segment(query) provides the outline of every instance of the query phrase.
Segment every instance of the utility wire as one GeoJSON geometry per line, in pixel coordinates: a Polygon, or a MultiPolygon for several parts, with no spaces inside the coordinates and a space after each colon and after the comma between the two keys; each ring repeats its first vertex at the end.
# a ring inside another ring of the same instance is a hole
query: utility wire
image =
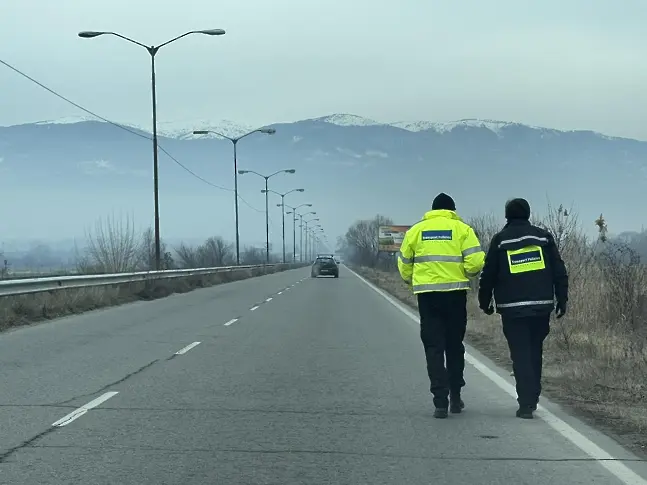
{"type": "MultiPolygon", "coordinates": [[[[45,85],[4,60],[0,59],[0,63],[13,71],[23,77],[62,100],[92,116],[97,118],[111,125],[121,129],[139,137],[152,141],[152,137],[137,131],[131,128],[112,121],[84,107],[45,85]]],[[[158,149],[164,153],[175,163],[197,179],[210,186],[219,190],[223,190],[232,192],[235,190],[217,185],[205,179],[194,172],[183,164],[173,156],[164,148],[158,144],[158,149]]],[[[239,200],[253,210],[260,213],[264,213],[265,211],[254,207],[238,194],[239,200]]],[[[271,225],[275,228],[274,223],[270,218],[271,225]]]]}

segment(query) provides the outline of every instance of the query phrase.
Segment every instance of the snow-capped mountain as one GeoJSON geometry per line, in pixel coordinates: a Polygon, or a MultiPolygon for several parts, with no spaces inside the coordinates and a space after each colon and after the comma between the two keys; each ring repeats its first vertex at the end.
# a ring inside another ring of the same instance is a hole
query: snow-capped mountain
{"type": "MultiPolygon", "coordinates": [[[[438,190],[453,194],[462,213],[499,209],[508,196],[527,196],[535,205],[544,205],[547,195],[554,203],[577,204],[586,220],[594,220],[602,211],[614,230],[632,229],[633,219],[644,222],[643,207],[647,205],[647,142],[610,137],[589,131],[566,131],[530,126],[515,122],[467,119],[450,122],[413,121],[381,122],[350,114],[334,114],[316,118],[268,125],[276,130],[275,135],[256,134],[245,139],[238,148],[239,168],[265,173],[291,168],[297,169],[294,175],[273,178],[274,190],[307,189],[298,201],[315,203],[321,216],[342,231],[357,217],[368,217],[378,212],[404,222],[418,219],[438,190]]],[[[128,203],[130,194],[149,194],[152,176],[150,128],[126,123],[111,124],[87,117],[43,121],[0,128],[0,171],[3,188],[21,189],[21,196],[33,189],[35,196],[46,197],[52,210],[61,193],[85,202],[76,205],[128,203]]],[[[224,198],[207,217],[228,217],[233,184],[231,143],[217,136],[192,135],[194,129],[211,131],[235,137],[258,128],[231,121],[187,120],[179,122],[160,121],[160,189],[167,197],[178,196],[170,210],[177,212],[198,193],[221,194],[224,198]]],[[[244,175],[239,180],[241,195],[262,212],[265,201],[261,195],[258,177],[244,175]]],[[[16,217],[32,217],[16,208],[12,213],[16,217]]]]}

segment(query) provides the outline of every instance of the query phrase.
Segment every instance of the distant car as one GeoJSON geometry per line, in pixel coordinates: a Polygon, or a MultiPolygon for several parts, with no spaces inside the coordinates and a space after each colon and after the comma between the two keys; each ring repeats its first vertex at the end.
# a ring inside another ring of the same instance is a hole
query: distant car
{"type": "Polygon", "coordinates": [[[333,257],[334,256],[321,256],[317,256],[317,257],[312,266],[311,273],[311,277],[314,278],[324,275],[332,275],[336,278],[340,277],[339,276],[339,268],[333,257]]]}

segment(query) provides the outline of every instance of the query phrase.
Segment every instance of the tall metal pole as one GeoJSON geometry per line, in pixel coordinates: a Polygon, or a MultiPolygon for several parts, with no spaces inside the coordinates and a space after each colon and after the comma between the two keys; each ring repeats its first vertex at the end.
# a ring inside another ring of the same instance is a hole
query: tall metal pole
{"type": "Polygon", "coordinates": [[[304,226],[303,219],[303,215],[299,214],[300,218],[300,261],[303,262],[304,260],[303,239],[303,224],[304,226]]]}
{"type": "Polygon", "coordinates": [[[264,177],[265,181],[265,194],[266,216],[266,261],[268,265],[270,262],[270,257],[269,234],[269,200],[268,181],[269,177],[264,177]]]}
{"type": "Polygon", "coordinates": [[[282,228],[283,260],[283,264],[287,263],[286,262],[286,257],[285,236],[285,211],[284,198],[286,194],[281,194],[281,199],[282,221],[282,228]]]}
{"type": "Polygon", "coordinates": [[[233,146],[234,160],[234,179],[235,185],[234,189],[235,201],[235,234],[236,256],[236,264],[240,266],[240,246],[239,223],[239,213],[238,190],[238,180],[237,157],[237,145],[238,139],[232,139],[233,146]]]}
{"type": "Polygon", "coordinates": [[[296,263],[296,217],[297,215],[295,210],[292,211],[293,217],[293,263],[296,263]]]}
{"type": "Polygon", "coordinates": [[[308,261],[309,261],[309,254],[308,235],[308,222],[305,222],[305,260],[308,261]]]}
{"type": "Polygon", "coordinates": [[[151,76],[152,98],[153,146],[154,176],[154,227],[155,249],[155,269],[159,271],[161,268],[161,252],[160,229],[159,202],[159,184],[158,151],[157,118],[156,95],[156,84],[155,61],[155,56],[159,49],[152,46],[148,48],[151,58],[151,76]]]}

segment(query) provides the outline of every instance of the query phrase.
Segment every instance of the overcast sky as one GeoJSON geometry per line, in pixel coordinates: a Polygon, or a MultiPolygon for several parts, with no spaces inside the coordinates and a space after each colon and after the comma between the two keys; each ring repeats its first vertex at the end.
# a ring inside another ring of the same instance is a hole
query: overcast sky
{"type": "MultiPolygon", "coordinates": [[[[162,49],[157,57],[160,122],[228,119],[251,125],[294,120],[341,112],[357,114],[382,121],[419,120],[441,121],[472,117],[507,120],[565,129],[591,129],[615,135],[647,139],[647,124],[643,121],[647,110],[647,0],[546,0],[532,2],[517,0],[271,0],[156,0],[3,0],[0,18],[0,57],[56,90],[111,120],[148,125],[150,117],[149,56],[144,50],[114,37],[78,39],[79,30],[112,30],[149,44],[158,44],[190,29],[223,28],[228,32],[223,37],[190,36],[162,49]]],[[[0,124],[4,125],[83,114],[0,65],[0,124]]]]}

